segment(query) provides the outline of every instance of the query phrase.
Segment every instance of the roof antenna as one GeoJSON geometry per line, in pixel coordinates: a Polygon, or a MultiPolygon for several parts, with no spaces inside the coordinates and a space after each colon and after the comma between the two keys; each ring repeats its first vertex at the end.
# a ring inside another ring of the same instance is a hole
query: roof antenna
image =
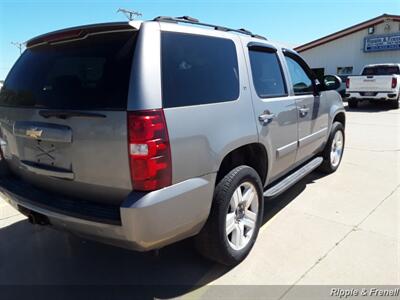
{"type": "Polygon", "coordinates": [[[142,15],[142,13],[136,11],[124,9],[123,8],[119,8],[117,11],[117,13],[121,12],[127,17],[129,21],[133,21],[136,17],[141,17],[142,15]]]}

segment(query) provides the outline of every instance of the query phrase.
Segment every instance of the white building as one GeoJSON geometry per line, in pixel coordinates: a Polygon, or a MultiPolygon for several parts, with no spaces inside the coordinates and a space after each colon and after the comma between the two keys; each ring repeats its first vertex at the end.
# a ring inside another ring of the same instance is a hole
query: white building
{"type": "Polygon", "coordinates": [[[380,16],[318,39],[295,48],[313,69],[318,77],[329,74],[348,75],[358,75],[364,65],[376,63],[400,63],[400,15],[389,15],[385,14],[380,16]]]}

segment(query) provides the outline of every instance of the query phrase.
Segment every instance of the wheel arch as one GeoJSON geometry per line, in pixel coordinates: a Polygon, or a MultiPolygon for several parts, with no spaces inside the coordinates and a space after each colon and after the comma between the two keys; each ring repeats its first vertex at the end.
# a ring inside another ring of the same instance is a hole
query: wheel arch
{"type": "Polygon", "coordinates": [[[339,122],[343,124],[343,127],[347,126],[346,125],[346,117],[344,112],[342,111],[340,111],[336,113],[333,118],[332,123],[333,124],[335,122],[339,122]]]}
{"type": "Polygon", "coordinates": [[[216,180],[216,184],[227,174],[233,169],[238,166],[242,165],[246,165],[256,170],[260,177],[263,184],[266,182],[268,172],[269,160],[268,152],[263,144],[256,142],[243,145],[232,150],[224,156],[219,165],[216,180]]]}

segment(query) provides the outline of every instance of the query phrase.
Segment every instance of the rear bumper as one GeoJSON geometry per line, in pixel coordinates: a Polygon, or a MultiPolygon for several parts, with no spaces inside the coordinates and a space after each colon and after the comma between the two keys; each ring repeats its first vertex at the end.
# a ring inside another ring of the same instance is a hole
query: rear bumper
{"type": "Polygon", "coordinates": [[[210,174],[203,177],[193,178],[160,190],[145,194],[141,193],[131,193],[121,206],[120,211],[121,224],[117,225],[94,221],[63,214],[53,210],[36,205],[32,199],[28,199],[0,185],[0,197],[17,209],[24,208],[43,215],[47,217],[51,225],[55,228],[70,232],[91,239],[110,244],[140,251],[145,251],[159,248],[198,233],[207,219],[210,210],[214,188],[215,174],[210,174]]]}
{"type": "Polygon", "coordinates": [[[386,92],[377,92],[373,95],[365,95],[364,96],[362,92],[346,92],[346,95],[345,95],[348,100],[394,100],[398,99],[399,95],[399,92],[395,91],[388,91],[386,92]]]}

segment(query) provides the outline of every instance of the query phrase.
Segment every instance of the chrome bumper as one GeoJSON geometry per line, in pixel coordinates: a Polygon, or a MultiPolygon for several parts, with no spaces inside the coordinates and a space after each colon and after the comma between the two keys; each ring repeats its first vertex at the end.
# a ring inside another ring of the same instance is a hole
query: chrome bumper
{"type": "Polygon", "coordinates": [[[359,100],[384,100],[382,101],[389,100],[394,100],[398,99],[399,95],[399,94],[394,91],[392,92],[380,92],[376,93],[376,95],[367,96],[365,95],[361,95],[360,92],[352,92],[346,93],[346,98],[350,99],[359,100]]]}

